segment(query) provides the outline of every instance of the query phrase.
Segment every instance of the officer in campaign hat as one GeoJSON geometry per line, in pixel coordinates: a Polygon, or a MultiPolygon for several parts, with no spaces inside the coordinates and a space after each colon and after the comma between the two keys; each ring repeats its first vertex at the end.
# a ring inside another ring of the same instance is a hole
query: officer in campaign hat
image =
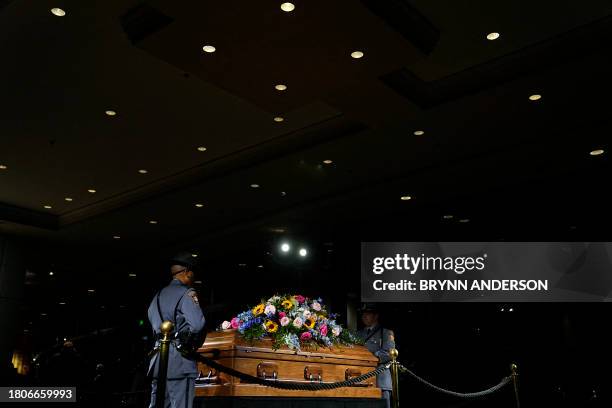
{"type": "MultiPolygon", "coordinates": [[[[174,329],[170,336],[172,340],[169,351],[165,403],[166,407],[192,408],[197,374],[197,366],[196,362],[183,356],[180,350],[193,350],[199,347],[203,341],[202,333],[205,323],[205,319],[195,290],[191,287],[194,281],[195,258],[189,253],[179,253],[170,261],[170,271],[173,278],[170,283],[156,294],[151,303],[148,310],[148,317],[153,329],[157,340],[156,347],[161,336],[160,326],[163,321],[168,320],[174,322],[174,329]]],[[[149,368],[149,375],[153,377],[150,408],[154,408],[156,404],[157,376],[159,369],[159,355],[155,354],[151,360],[149,368]]]]}
{"type": "MultiPolygon", "coordinates": [[[[379,323],[379,311],[376,305],[372,303],[366,303],[361,306],[360,311],[364,328],[357,333],[364,341],[365,345],[369,351],[379,358],[380,364],[388,363],[391,359],[389,351],[395,347],[395,341],[393,331],[382,327],[379,323]]],[[[390,407],[390,403],[392,390],[392,383],[390,371],[387,369],[377,377],[377,387],[382,388],[383,397],[386,401],[388,408],[390,407]]]]}

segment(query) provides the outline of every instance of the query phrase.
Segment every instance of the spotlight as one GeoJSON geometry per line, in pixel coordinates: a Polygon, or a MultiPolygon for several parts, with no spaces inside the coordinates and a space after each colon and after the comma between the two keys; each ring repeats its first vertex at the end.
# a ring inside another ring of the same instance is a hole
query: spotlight
{"type": "Polygon", "coordinates": [[[281,251],[286,253],[290,251],[290,245],[287,243],[282,243],[280,249],[281,247],[281,251]]]}
{"type": "Polygon", "coordinates": [[[596,156],[601,155],[605,152],[604,151],[603,149],[597,149],[595,150],[594,150],[589,153],[592,156],[596,156]]]}
{"type": "Polygon", "coordinates": [[[351,53],[351,57],[355,59],[359,59],[363,57],[364,55],[365,54],[361,51],[354,51],[351,53]]]}
{"type": "Polygon", "coordinates": [[[280,7],[282,11],[286,12],[290,12],[294,10],[295,9],[295,5],[294,4],[289,2],[284,2],[286,3],[282,3],[280,7]]]}
{"type": "Polygon", "coordinates": [[[206,45],[204,46],[203,47],[203,51],[207,53],[212,53],[216,51],[216,48],[214,46],[210,45],[206,45]]]}
{"type": "Polygon", "coordinates": [[[59,17],[62,17],[66,15],[66,13],[63,9],[59,8],[52,8],[51,11],[52,14],[59,17]]]}
{"type": "Polygon", "coordinates": [[[299,251],[299,255],[302,257],[306,257],[308,253],[306,249],[305,248],[301,248],[299,251]]]}
{"type": "Polygon", "coordinates": [[[497,32],[492,32],[488,34],[487,34],[486,38],[491,41],[498,39],[500,36],[501,35],[497,32]]]}
{"type": "Polygon", "coordinates": [[[542,95],[538,94],[534,94],[529,96],[529,100],[534,101],[540,100],[542,97],[542,95]]]}

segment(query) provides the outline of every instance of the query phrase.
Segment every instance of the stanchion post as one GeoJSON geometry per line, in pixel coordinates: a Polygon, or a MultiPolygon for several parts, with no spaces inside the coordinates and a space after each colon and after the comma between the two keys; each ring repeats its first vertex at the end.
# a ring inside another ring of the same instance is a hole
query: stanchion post
{"type": "Polygon", "coordinates": [[[397,359],[399,353],[397,349],[394,348],[389,351],[389,354],[392,360],[390,368],[392,380],[392,395],[391,408],[399,408],[399,363],[397,359]]]}
{"type": "Polygon", "coordinates": [[[518,368],[516,364],[512,362],[511,367],[511,374],[513,385],[515,395],[516,403],[517,408],[520,408],[519,392],[518,385],[518,368]]]}
{"type": "Polygon", "coordinates": [[[170,321],[164,321],[159,328],[163,336],[160,342],[159,355],[159,364],[157,380],[156,399],[156,408],[165,408],[165,402],[167,379],[168,358],[170,346],[170,335],[175,325],[170,321]]]}

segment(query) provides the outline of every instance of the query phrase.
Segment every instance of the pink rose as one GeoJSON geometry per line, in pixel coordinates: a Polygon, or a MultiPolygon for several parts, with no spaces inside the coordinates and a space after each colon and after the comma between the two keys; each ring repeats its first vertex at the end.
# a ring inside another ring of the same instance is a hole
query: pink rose
{"type": "Polygon", "coordinates": [[[303,324],[303,320],[299,316],[294,319],[293,324],[296,328],[300,328],[303,324]]]}
{"type": "Polygon", "coordinates": [[[301,334],[300,339],[300,340],[304,341],[306,340],[310,340],[312,337],[311,333],[309,332],[305,332],[301,334]]]}
{"type": "Polygon", "coordinates": [[[232,318],[230,323],[232,328],[234,329],[238,329],[240,325],[240,322],[238,318],[237,317],[233,317],[235,318],[232,318]]]}
{"type": "Polygon", "coordinates": [[[328,332],[328,328],[326,324],[325,324],[320,327],[320,333],[322,336],[326,336],[328,332]]]}
{"type": "Polygon", "coordinates": [[[221,326],[223,330],[226,330],[232,327],[231,322],[227,321],[224,321],[221,326]]]}
{"type": "Polygon", "coordinates": [[[315,311],[321,311],[322,307],[321,307],[320,303],[316,302],[313,302],[312,307],[315,311]]]}
{"type": "Polygon", "coordinates": [[[281,318],[282,318],[286,316],[286,313],[284,312],[279,312],[278,314],[280,319],[281,318]]]}
{"type": "Polygon", "coordinates": [[[301,295],[295,295],[294,297],[297,302],[299,303],[303,303],[305,301],[305,297],[301,295]]]}
{"type": "Polygon", "coordinates": [[[282,326],[286,326],[288,325],[290,321],[289,317],[285,316],[283,316],[280,320],[281,327],[282,326]]]}

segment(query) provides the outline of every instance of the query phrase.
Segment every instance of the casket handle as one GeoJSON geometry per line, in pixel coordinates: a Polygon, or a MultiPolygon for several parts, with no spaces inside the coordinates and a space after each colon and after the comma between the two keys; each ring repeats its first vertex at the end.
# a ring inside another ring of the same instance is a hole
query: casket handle
{"type": "Polygon", "coordinates": [[[357,369],[353,368],[347,368],[345,371],[345,380],[349,380],[353,378],[358,377],[361,375],[361,371],[357,369]]]}
{"type": "Polygon", "coordinates": [[[306,366],[304,369],[304,378],[314,383],[315,379],[320,382],[324,381],[323,380],[323,376],[322,378],[323,371],[322,367],[318,366],[306,366]]]}
{"type": "Polygon", "coordinates": [[[266,379],[271,378],[275,380],[278,378],[278,368],[276,364],[268,362],[262,362],[257,365],[257,375],[259,378],[266,379]]]}

